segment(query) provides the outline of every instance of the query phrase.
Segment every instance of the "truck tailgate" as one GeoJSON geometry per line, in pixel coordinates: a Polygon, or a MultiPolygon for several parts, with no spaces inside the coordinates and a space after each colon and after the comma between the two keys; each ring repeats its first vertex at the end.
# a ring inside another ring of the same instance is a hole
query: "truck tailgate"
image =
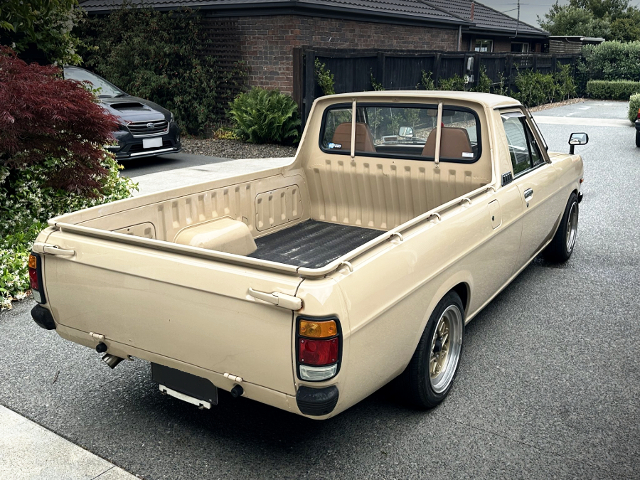
{"type": "Polygon", "coordinates": [[[64,232],[56,231],[49,236],[46,243],[76,251],[73,257],[44,255],[44,282],[49,304],[56,322],[70,328],[105,335],[105,344],[113,341],[204,368],[221,374],[228,373],[242,377],[245,381],[295,396],[293,359],[292,355],[293,315],[292,311],[257,300],[248,293],[249,288],[269,293],[276,291],[294,296],[301,279],[295,276],[191,257],[64,232]]]}

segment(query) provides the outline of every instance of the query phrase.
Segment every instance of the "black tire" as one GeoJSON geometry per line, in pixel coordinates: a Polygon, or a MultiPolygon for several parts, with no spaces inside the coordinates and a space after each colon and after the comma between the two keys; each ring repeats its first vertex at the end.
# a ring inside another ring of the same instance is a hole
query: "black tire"
{"type": "Polygon", "coordinates": [[[640,131],[637,130],[636,133],[636,146],[639,147],[640,147],[640,131]]]}
{"type": "Polygon", "coordinates": [[[576,193],[572,192],[554,238],[544,251],[543,255],[548,260],[557,263],[564,263],[570,258],[574,249],[577,233],[579,209],[578,198],[576,193]]]}
{"type": "Polygon", "coordinates": [[[438,304],[432,313],[410,363],[399,379],[402,387],[399,391],[403,393],[412,405],[422,409],[434,408],[444,400],[450,390],[457,372],[462,349],[462,342],[464,334],[464,309],[460,297],[454,292],[449,292],[438,304]],[[448,337],[444,344],[437,339],[441,337],[443,321],[446,317],[448,323],[448,337]],[[447,353],[444,358],[439,358],[443,352],[447,353]],[[439,374],[435,375],[438,371],[438,367],[442,367],[439,374]],[[438,360],[444,360],[441,365],[438,360]]]}

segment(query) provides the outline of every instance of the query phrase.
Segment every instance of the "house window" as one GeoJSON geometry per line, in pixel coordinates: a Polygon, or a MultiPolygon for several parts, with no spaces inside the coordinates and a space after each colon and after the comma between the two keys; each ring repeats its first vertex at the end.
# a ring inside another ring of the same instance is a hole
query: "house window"
{"type": "Polygon", "coordinates": [[[474,50],[477,52],[493,52],[493,40],[482,39],[479,39],[475,40],[475,46],[474,50]]]}
{"type": "Polygon", "coordinates": [[[511,45],[511,52],[516,53],[529,53],[530,49],[530,45],[529,43],[519,42],[512,42],[511,45]]]}

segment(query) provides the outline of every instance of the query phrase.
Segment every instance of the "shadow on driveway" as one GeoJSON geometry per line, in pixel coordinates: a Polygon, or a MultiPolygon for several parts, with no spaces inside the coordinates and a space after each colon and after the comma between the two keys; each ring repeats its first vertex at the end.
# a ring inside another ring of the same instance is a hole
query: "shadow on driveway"
{"type": "Polygon", "coordinates": [[[131,178],[154,173],[196,166],[225,162],[233,159],[200,155],[196,155],[185,153],[179,153],[167,155],[119,161],[125,167],[121,175],[131,178]]]}

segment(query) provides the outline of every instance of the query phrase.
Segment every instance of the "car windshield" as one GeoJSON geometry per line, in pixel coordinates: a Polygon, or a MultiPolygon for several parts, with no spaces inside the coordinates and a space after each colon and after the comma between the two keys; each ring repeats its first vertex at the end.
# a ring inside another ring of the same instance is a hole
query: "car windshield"
{"type": "Polygon", "coordinates": [[[64,78],[82,82],[87,81],[92,84],[92,88],[96,90],[99,97],[116,97],[126,95],[126,93],[104,79],[97,75],[84,69],[75,67],[64,67],[64,78]]]}

